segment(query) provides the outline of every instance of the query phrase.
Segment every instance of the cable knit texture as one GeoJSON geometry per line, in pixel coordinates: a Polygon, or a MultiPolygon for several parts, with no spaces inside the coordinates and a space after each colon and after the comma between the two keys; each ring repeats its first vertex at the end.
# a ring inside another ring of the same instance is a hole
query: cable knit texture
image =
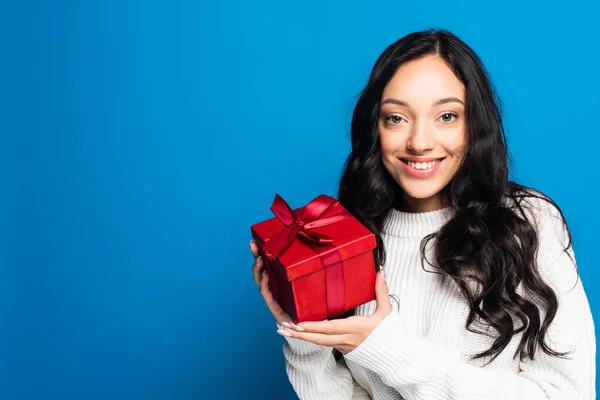
{"type": "MultiPolygon", "coordinates": [[[[538,200],[528,200],[531,205],[531,216],[536,220],[539,238],[538,267],[543,278],[556,291],[560,307],[547,335],[552,349],[571,352],[568,359],[551,358],[538,348],[534,361],[513,359],[521,334],[515,335],[507,348],[490,364],[485,365],[488,359],[473,360],[470,356],[489,348],[493,341],[492,337],[468,331],[465,327],[469,307],[452,279],[442,280],[441,275],[422,270],[419,246],[424,236],[437,230],[453,216],[450,208],[422,213],[408,213],[391,210],[384,225],[383,236],[387,257],[384,267],[390,294],[396,296],[398,303],[392,300],[393,310],[358,347],[336,362],[332,348],[286,337],[283,348],[288,377],[300,399],[429,399],[433,400],[462,399],[524,399],[529,400],[544,399],[595,400],[595,337],[594,326],[587,298],[573,262],[563,250],[567,238],[557,211],[546,203],[538,200]]],[[[374,312],[376,304],[374,300],[357,308],[357,315],[368,315],[374,312]]],[[[428,259],[433,260],[428,246],[428,259]]]]}

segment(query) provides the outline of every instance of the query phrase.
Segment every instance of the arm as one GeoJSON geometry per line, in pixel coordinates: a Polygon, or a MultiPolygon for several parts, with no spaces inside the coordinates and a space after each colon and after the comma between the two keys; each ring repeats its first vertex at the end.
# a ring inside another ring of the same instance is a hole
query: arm
{"type": "MultiPolygon", "coordinates": [[[[385,384],[394,388],[407,399],[460,399],[467,400],[484,399],[488,400],[523,399],[531,400],[540,399],[580,399],[590,400],[595,398],[594,386],[595,366],[595,345],[591,320],[579,325],[582,330],[576,335],[571,334],[560,342],[570,342],[574,350],[569,360],[562,360],[549,357],[542,352],[536,353],[535,361],[521,363],[521,372],[500,372],[486,369],[462,362],[457,353],[449,349],[440,348],[427,339],[413,337],[406,333],[398,314],[392,312],[361,345],[345,357],[380,375],[385,384]]],[[[573,325],[566,323],[562,328],[568,328],[574,332],[573,325]]]]}
{"type": "MultiPolygon", "coordinates": [[[[484,399],[488,400],[503,399],[574,399],[587,400],[595,398],[595,355],[596,351],[594,325],[586,295],[572,259],[562,250],[565,237],[558,229],[557,220],[545,213],[540,221],[538,266],[542,277],[554,289],[559,301],[557,314],[548,331],[548,342],[554,350],[570,352],[565,360],[549,356],[538,348],[533,361],[529,359],[520,363],[520,373],[496,371],[475,366],[462,361],[456,351],[438,346],[428,339],[414,337],[407,332],[398,314],[392,312],[371,333],[363,343],[347,354],[346,358],[380,375],[384,383],[394,388],[407,399],[460,399],[467,400],[484,399]]],[[[569,254],[574,257],[571,249],[569,254]]]]}
{"type": "MultiPolygon", "coordinates": [[[[321,346],[287,337],[283,347],[288,377],[300,399],[315,399],[330,398],[334,399],[371,400],[368,394],[352,377],[343,358],[337,362],[334,356],[332,347],[321,346]]],[[[255,242],[251,240],[250,248],[255,260],[252,268],[254,281],[259,287],[259,291],[263,297],[268,308],[276,321],[290,321],[290,317],[286,314],[275,300],[268,287],[268,275],[263,269],[263,261],[259,254],[259,249],[255,242]]],[[[280,324],[276,323],[279,332],[285,328],[280,324]]]]}
{"type": "MultiPolygon", "coordinates": [[[[332,347],[322,346],[297,339],[286,337],[283,347],[287,375],[296,393],[300,399],[326,399],[371,400],[368,394],[352,377],[342,357],[336,362],[332,347]]],[[[278,325],[278,329],[283,329],[282,325],[278,325]]]]}

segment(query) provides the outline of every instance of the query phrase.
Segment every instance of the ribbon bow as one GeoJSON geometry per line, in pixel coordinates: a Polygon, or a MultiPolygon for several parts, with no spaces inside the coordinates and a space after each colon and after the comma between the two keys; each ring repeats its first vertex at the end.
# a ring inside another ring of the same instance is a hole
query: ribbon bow
{"type": "Polygon", "coordinates": [[[265,241],[263,248],[267,257],[273,260],[278,257],[281,253],[293,243],[298,235],[316,244],[328,244],[332,243],[332,239],[326,235],[310,230],[320,227],[328,225],[342,220],[351,217],[350,213],[341,206],[338,201],[331,197],[324,195],[320,195],[314,199],[298,212],[297,216],[285,200],[277,194],[270,208],[277,218],[285,227],[279,232],[273,235],[265,241]]]}

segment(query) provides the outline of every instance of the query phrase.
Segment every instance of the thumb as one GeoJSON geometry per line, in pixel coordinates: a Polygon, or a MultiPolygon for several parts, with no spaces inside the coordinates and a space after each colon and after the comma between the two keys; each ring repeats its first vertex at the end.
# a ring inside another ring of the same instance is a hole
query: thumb
{"type": "Polygon", "coordinates": [[[380,268],[380,270],[377,274],[375,284],[376,308],[375,312],[381,311],[386,314],[392,311],[392,307],[389,298],[388,286],[385,280],[383,269],[380,268]]]}

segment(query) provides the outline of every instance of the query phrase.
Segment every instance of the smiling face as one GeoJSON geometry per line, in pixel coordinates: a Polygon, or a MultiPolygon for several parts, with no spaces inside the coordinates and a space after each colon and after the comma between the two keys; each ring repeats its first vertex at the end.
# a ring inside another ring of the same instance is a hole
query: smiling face
{"type": "Polygon", "coordinates": [[[467,129],[465,117],[465,87],[441,58],[434,56],[428,56],[403,64],[388,83],[382,94],[379,118],[379,127],[383,165],[404,191],[402,209],[406,211],[421,212],[436,210],[446,205],[440,192],[447,185],[458,170],[463,161],[467,142],[467,129]]]}

